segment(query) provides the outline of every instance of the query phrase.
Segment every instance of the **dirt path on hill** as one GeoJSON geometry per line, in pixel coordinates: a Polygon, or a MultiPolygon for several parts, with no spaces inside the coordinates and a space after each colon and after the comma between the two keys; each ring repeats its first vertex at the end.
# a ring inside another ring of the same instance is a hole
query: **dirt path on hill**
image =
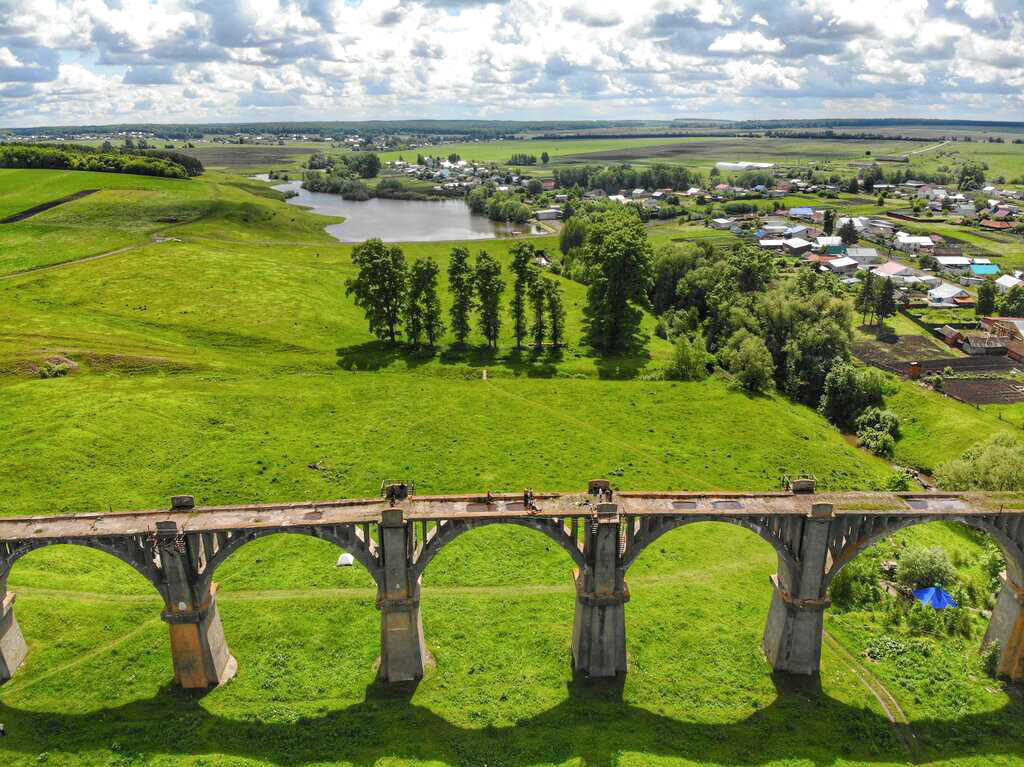
{"type": "Polygon", "coordinates": [[[80,199],[100,191],[99,189],[87,189],[76,193],[54,200],[37,205],[33,207],[0,220],[0,224],[4,224],[17,223],[49,210],[60,205],[80,199]]]}
{"type": "Polygon", "coordinates": [[[823,632],[823,642],[861,682],[875,697],[883,711],[894,727],[897,736],[908,755],[915,758],[918,748],[917,740],[908,719],[896,700],[879,679],[875,676],[837,640],[827,630],[823,632]]]}
{"type": "Polygon", "coordinates": [[[66,267],[113,256],[153,244],[149,242],[124,247],[103,253],[70,260],[58,263],[18,271],[3,275],[0,275],[0,280],[9,279],[22,276],[35,274],[43,272],[66,267]]]}

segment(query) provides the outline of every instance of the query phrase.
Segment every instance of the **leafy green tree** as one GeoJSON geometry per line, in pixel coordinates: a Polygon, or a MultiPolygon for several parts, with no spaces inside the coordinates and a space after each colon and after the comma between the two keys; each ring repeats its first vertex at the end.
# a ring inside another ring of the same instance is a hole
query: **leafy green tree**
{"type": "Polygon", "coordinates": [[[528,295],[530,304],[532,319],[530,330],[535,348],[539,350],[543,347],[544,339],[547,333],[547,284],[550,280],[535,274],[528,284],[528,295]]]}
{"type": "Polygon", "coordinates": [[[968,191],[980,189],[984,186],[985,180],[985,166],[981,163],[974,161],[968,161],[961,165],[957,178],[960,191],[968,191]]]}
{"type": "Polygon", "coordinates": [[[859,237],[852,219],[849,219],[840,227],[839,234],[844,245],[852,245],[858,243],[859,237]]]}
{"type": "Polygon", "coordinates": [[[500,264],[485,252],[481,252],[477,257],[474,275],[474,282],[476,290],[480,329],[489,346],[493,349],[497,349],[500,335],[501,321],[501,298],[505,288],[505,284],[502,278],[500,264]]]}
{"type": "Polygon", "coordinates": [[[354,296],[354,303],[363,309],[371,332],[381,340],[396,341],[407,289],[407,272],[405,258],[399,246],[385,246],[381,240],[374,238],[358,245],[353,249],[351,259],[358,269],[358,275],[346,281],[346,295],[354,296]]]}
{"type": "Polygon", "coordinates": [[[740,292],[760,292],[765,290],[776,274],[775,261],[771,253],[758,247],[744,244],[735,246],[731,252],[728,263],[732,273],[730,277],[740,292]]]}
{"type": "Polygon", "coordinates": [[[666,370],[665,376],[671,380],[693,381],[706,379],[708,372],[708,365],[712,358],[708,352],[703,335],[698,332],[694,334],[692,340],[684,334],[680,334],[676,342],[672,359],[666,370]]]}
{"type": "Polygon", "coordinates": [[[545,151],[541,153],[541,160],[542,164],[547,165],[550,159],[548,152],[545,151]]]}
{"type": "Polygon", "coordinates": [[[956,580],[955,570],[947,552],[941,547],[923,547],[917,546],[908,549],[902,553],[896,571],[896,580],[908,588],[916,589],[937,586],[951,586],[956,580]]]}
{"type": "Polygon", "coordinates": [[[834,231],[836,219],[836,213],[834,209],[825,209],[823,221],[823,229],[826,236],[831,236],[834,231]]]}
{"type": "Polygon", "coordinates": [[[826,376],[822,394],[818,409],[830,422],[842,428],[852,428],[858,415],[871,406],[879,407],[883,404],[884,382],[881,372],[873,368],[860,368],[848,362],[836,361],[826,376]]]}
{"type": "Polygon", "coordinates": [[[895,296],[895,290],[891,278],[887,278],[880,285],[876,295],[874,311],[878,318],[880,323],[884,322],[886,318],[895,316],[897,312],[897,306],[895,296]]]}
{"type": "Polygon", "coordinates": [[[651,294],[651,303],[654,313],[660,315],[677,305],[677,287],[680,280],[696,265],[694,256],[667,244],[658,250],[654,258],[653,267],[654,278],[651,294]]]}
{"type": "Polygon", "coordinates": [[[586,225],[583,219],[579,216],[573,216],[565,221],[559,236],[559,248],[563,254],[567,254],[572,250],[581,246],[585,240],[586,232],[586,225]]]}
{"type": "Polygon", "coordinates": [[[773,359],[764,342],[760,337],[744,329],[740,329],[733,334],[721,355],[727,369],[734,374],[743,388],[751,392],[760,392],[771,388],[774,370],[773,359]]]}
{"type": "Polygon", "coordinates": [[[998,432],[975,444],[957,458],[939,465],[935,474],[938,486],[950,490],[1024,491],[1024,442],[1009,432],[998,432]]]}
{"type": "Polygon", "coordinates": [[[862,316],[862,324],[866,324],[868,316],[873,316],[876,308],[876,293],[878,289],[875,276],[871,271],[868,271],[861,285],[860,290],[855,301],[855,308],[862,316]]]}
{"type": "Polygon", "coordinates": [[[473,309],[475,290],[473,272],[469,262],[469,251],[461,246],[453,249],[450,258],[448,270],[448,279],[449,291],[453,301],[450,309],[451,325],[457,344],[464,345],[470,331],[470,314],[473,309]]]}
{"type": "Polygon", "coordinates": [[[513,333],[517,348],[521,348],[523,341],[527,334],[526,308],[527,296],[533,283],[536,279],[535,259],[537,255],[535,247],[529,242],[519,242],[509,251],[512,258],[511,270],[514,276],[512,297],[510,304],[510,314],[513,324],[513,333]]]}
{"type": "Polygon", "coordinates": [[[998,302],[999,313],[1004,316],[1013,317],[1024,317],[1024,288],[1019,286],[1015,286],[1002,296],[998,302]]]}
{"type": "Polygon", "coordinates": [[[527,191],[532,196],[540,195],[543,191],[543,184],[540,179],[535,178],[531,178],[527,184],[527,191]]]}
{"type": "Polygon", "coordinates": [[[560,285],[555,279],[544,279],[549,319],[549,335],[553,347],[557,348],[563,344],[566,314],[560,285]]]}
{"type": "Polygon", "coordinates": [[[986,281],[979,285],[977,293],[977,300],[975,310],[977,316],[988,316],[995,313],[997,292],[994,282],[986,281]]]}
{"type": "Polygon", "coordinates": [[[434,347],[444,330],[444,326],[441,316],[441,308],[437,293],[437,284],[439,269],[435,261],[429,258],[415,260],[410,269],[409,286],[404,315],[406,336],[413,346],[419,346],[421,336],[425,335],[429,346],[434,347]]]}
{"type": "Polygon", "coordinates": [[[595,215],[588,227],[583,249],[584,266],[589,287],[585,312],[588,329],[588,339],[592,346],[607,353],[623,352],[632,344],[639,330],[642,317],[642,309],[649,306],[648,294],[653,283],[652,252],[643,223],[634,211],[622,207],[595,215]]]}

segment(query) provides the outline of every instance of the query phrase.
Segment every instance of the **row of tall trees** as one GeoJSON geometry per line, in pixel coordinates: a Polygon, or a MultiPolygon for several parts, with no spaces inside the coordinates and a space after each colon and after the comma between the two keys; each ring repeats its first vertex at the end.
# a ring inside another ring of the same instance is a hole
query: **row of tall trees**
{"type": "MultiPolygon", "coordinates": [[[[409,345],[435,347],[446,330],[438,290],[439,266],[430,258],[417,259],[408,267],[402,249],[396,245],[387,246],[380,239],[371,239],[353,248],[352,259],[358,270],[357,275],[346,282],[346,292],[364,312],[371,334],[394,345],[403,331],[409,345]]],[[[452,250],[448,267],[448,288],[453,302],[448,313],[457,345],[465,345],[471,331],[472,314],[476,312],[478,328],[489,348],[498,349],[502,323],[502,297],[506,289],[500,262],[482,250],[471,264],[469,250],[459,247],[452,250]]],[[[521,348],[528,335],[539,349],[547,339],[556,347],[564,342],[565,312],[561,291],[557,281],[542,274],[536,264],[537,252],[532,244],[523,242],[512,248],[513,294],[509,309],[517,348],[521,348]]]]}
{"type": "Polygon", "coordinates": [[[871,271],[868,271],[862,283],[854,304],[855,308],[862,316],[862,323],[866,323],[869,317],[875,319],[879,324],[889,317],[895,316],[898,309],[892,280],[888,277],[883,280],[874,276],[871,271]]]}

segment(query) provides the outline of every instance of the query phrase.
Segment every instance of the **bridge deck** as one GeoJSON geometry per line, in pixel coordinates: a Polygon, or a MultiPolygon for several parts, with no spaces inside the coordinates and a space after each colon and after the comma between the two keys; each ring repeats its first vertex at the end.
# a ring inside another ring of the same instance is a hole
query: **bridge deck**
{"type": "MultiPolygon", "coordinates": [[[[0,541],[107,536],[113,537],[155,533],[158,522],[174,522],[184,533],[318,526],[378,522],[391,504],[380,499],[345,499],[341,500],[194,508],[0,519],[0,541]]],[[[690,515],[711,518],[717,516],[808,515],[816,504],[829,504],[835,514],[932,515],[960,516],[1024,510],[1024,499],[993,493],[871,493],[858,492],[799,494],[786,493],[622,492],[613,496],[621,515],[690,515]]],[[[405,520],[432,521],[463,518],[572,517],[593,516],[598,512],[595,497],[579,493],[534,493],[536,512],[525,509],[521,494],[493,494],[488,504],[486,495],[413,496],[394,505],[403,510],[405,520]]]]}

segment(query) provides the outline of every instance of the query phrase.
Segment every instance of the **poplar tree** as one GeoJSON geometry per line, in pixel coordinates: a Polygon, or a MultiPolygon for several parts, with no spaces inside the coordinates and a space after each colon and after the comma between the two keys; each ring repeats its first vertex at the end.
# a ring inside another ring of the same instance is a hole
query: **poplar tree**
{"type": "Polygon", "coordinates": [[[548,327],[547,306],[547,284],[551,281],[535,274],[529,285],[529,299],[531,307],[532,321],[530,330],[533,340],[534,346],[538,351],[542,348],[548,327]]]}
{"type": "Polygon", "coordinates": [[[521,348],[523,341],[527,334],[527,325],[526,310],[527,296],[531,289],[531,284],[535,279],[534,260],[536,256],[536,251],[532,243],[526,242],[520,242],[511,249],[512,260],[511,269],[514,275],[513,290],[510,306],[510,313],[513,323],[513,332],[517,349],[521,348]]]}
{"type": "Polygon", "coordinates": [[[473,309],[475,289],[473,271],[469,261],[469,252],[466,248],[457,247],[452,250],[448,270],[449,291],[452,296],[453,301],[450,311],[451,327],[458,345],[464,345],[470,331],[470,314],[473,309]]]}
{"type": "Polygon", "coordinates": [[[557,281],[550,279],[544,280],[550,326],[549,335],[553,347],[558,348],[563,343],[566,314],[561,292],[561,288],[557,281]]]}
{"type": "Polygon", "coordinates": [[[879,319],[879,323],[883,323],[886,318],[896,315],[897,309],[894,287],[891,279],[887,278],[880,286],[877,295],[875,311],[879,319]]]}
{"type": "Polygon", "coordinates": [[[477,256],[474,280],[478,302],[480,331],[492,349],[497,349],[501,323],[501,298],[505,288],[505,284],[502,278],[500,264],[484,251],[477,256]]]}
{"type": "Polygon", "coordinates": [[[444,331],[444,325],[441,318],[441,310],[437,292],[438,266],[431,258],[415,260],[410,270],[409,287],[405,310],[405,325],[407,338],[413,346],[419,346],[421,336],[425,335],[429,346],[433,348],[444,331]]]}
{"type": "Polygon", "coordinates": [[[874,274],[870,271],[868,271],[855,302],[855,309],[862,314],[862,324],[865,324],[868,316],[874,314],[876,300],[875,297],[876,287],[874,274]]]}

